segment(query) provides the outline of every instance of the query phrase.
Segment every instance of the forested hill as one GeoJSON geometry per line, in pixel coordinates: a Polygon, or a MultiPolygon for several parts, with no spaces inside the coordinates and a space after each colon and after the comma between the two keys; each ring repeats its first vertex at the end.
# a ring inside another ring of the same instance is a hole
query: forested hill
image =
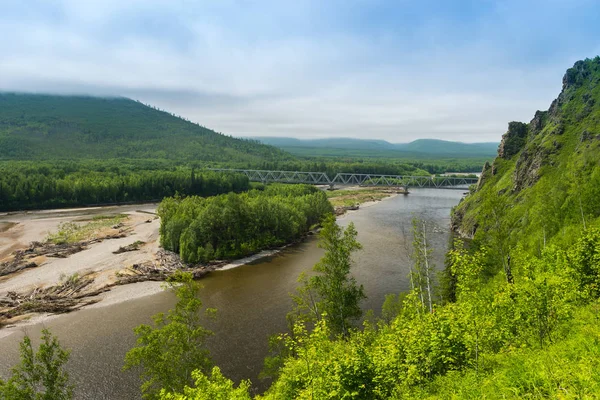
{"type": "Polygon", "coordinates": [[[83,96],[65,96],[13,93],[0,93],[0,159],[26,159],[122,158],[171,159],[193,161],[259,162],[291,159],[291,156],[279,149],[253,141],[238,139],[223,135],[168,113],[130,99],[120,97],[106,98],[83,96]]]}
{"type": "Polygon", "coordinates": [[[565,226],[575,230],[595,223],[600,215],[600,130],[600,57],[576,62],[564,75],[562,92],[546,111],[537,111],[530,123],[510,122],[498,151],[498,156],[491,165],[486,164],[476,193],[468,197],[457,209],[455,227],[468,236],[481,235],[498,229],[494,216],[497,211],[502,210],[503,219],[501,228],[511,230],[510,245],[520,244],[532,249],[539,249],[561,231],[560,237],[566,238],[565,226]]]}
{"type": "Polygon", "coordinates": [[[383,140],[378,140],[346,138],[302,139],[283,137],[254,137],[260,142],[278,147],[293,154],[305,155],[311,152],[318,154],[331,156],[357,153],[375,156],[375,155],[391,157],[418,158],[437,156],[469,158],[475,157],[480,158],[492,158],[496,153],[498,146],[497,142],[471,143],[466,143],[433,139],[418,139],[408,143],[393,143],[383,140]]]}

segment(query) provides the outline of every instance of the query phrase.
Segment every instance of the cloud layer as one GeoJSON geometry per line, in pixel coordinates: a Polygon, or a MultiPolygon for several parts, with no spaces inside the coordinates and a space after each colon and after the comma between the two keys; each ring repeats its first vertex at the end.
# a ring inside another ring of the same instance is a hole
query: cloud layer
{"type": "Polygon", "coordinates": [[[237,136],[352,137],[379,138],[401,143],[418,138],[437,138],[470,142],[499,140],[509,120],[529,120],[537,109],[546,109],[559,91],[563,72],[577,60],[600,53],[600,29],[595,19],[600,9],[594,0],[552,1],[480,1],[447,2],[390,0],[274,1],[253,2],[228,0],[212,1],[76,1],[0,1],[0,54],[0,90],[129,96],[156,105],[221,132],[237,136]]]}

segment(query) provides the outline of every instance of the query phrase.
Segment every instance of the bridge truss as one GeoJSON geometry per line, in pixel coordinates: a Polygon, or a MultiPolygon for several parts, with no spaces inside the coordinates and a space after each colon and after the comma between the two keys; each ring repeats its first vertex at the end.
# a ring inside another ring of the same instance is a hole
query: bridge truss
{"type": "Polygon", "coordinates": [[[280,171],[240,169],[228,169],[210,168],[209,170],[221,172],[240,173],[248,177],[250,181],[267,183],[269,182],[292,183],[301,183],[319,185],[328,185],[332,187],[336,185],[348,185],[402,187],[406,188],[410,187],[465,190],[471,185],[477,183],[478,178],[466,177],[424,176],[389,175],[379,174],[339,173],[332,179],[324,172],[280,171]]]}

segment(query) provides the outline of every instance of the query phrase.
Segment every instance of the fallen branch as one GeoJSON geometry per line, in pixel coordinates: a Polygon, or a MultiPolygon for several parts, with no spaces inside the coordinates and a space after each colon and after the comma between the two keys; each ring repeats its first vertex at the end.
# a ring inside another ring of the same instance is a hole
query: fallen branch
{"type": "Polygon", "coordinates": [[[87,249],[92,244],[98,243],[108,239],[115,239],[122,238],[127,236],[127,230],[122,230],[117,233],[81,242],[56,244],[48,241],[44,242],[31,242],[28,248],[15,251],[12,255],[11,260],[0,263],[0,276],[3,276],[15,273],[26,269],[38,267],[38,263],[31,261],[32,259],[40,256],[44,256],[54,258],[66,258],[71,255],[87,249]]]}
{"type": "Polygon", "coordinates": [[[75,274],[57,285],[44,288],[39,287],[25,293],[8,292],[5,297],[0,298],[0,327],[7,325],[7,321],[18,316],[30,313],[68,313],[84,306],[98,302],[100,300],[94,297],[110,289],[105,287],[99,289],[89,290],[91,285],[95,281],[90,274],[80,277],[75,274]]]}
{"type": "Polygon", "coordinates": [[[112,253],[115,254],[120,254],[125,252],[129,252],[139,250],[139,248],[145,244],[145,242],[141,241],[137,241],[127,246],[122,246],[117,250],[112,253]]]}
{"type": "Polygon", "coordinates": [[[140,264],[135,264],[118,274],[118,280],[116,284],[126,284],[147,281],[164,281],[174,274],[180,271],[191,273],[195,279],[200,279],[215,269],[217,265],[197,266],[189,266],[183,263],[178,255],[175,253],[161,249],[156,254],[156,259],[154,262],[150,261],[140,264]]]}

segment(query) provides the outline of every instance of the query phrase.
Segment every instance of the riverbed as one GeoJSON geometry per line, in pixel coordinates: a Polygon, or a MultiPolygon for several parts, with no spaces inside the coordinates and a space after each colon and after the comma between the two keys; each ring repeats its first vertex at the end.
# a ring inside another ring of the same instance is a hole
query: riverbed
{"type": "MultiPolygon", "coordinates": [[[[305,241],[267,258],[242,266],[222,271],[215,271],[203,279],[202,299],[206,306],[218,308],[218,320],[206,324],[216,333],[208,342],[214,360],[226,375],[237,381],[241,379],[251,379],[256,390],[263,390],[270,382],[257,379],[267,352],[267,336],[286,330],[285,316],[292,306],[289,294],[295,290],[299,273],[310,270],[324,253],[317,246],[317,237],[310,237],[305,241]]],[[[157,286],[142,283],[115,288],[101,303],[71,314],[62,315],[25,328],[32,337],[37,338],[41,329],[48,327],[58,336],[62,344],[72,351],[68,367],[73,381],[77,385],[76,399],[139,399],[139,381],[135,371],[121,372],[124,354],[136,343],[132,328],[143,323],[150,323],[152,314],[166,311],[174,305],[174,296],[168,292],[153,293],[157,286]],[[127,292],[143,291],[147,296],[126,301],[112,301],[127,292]]],[[[359,284],[363,285],[368,298],[363,304],[363,309],[379,312],[386,294],[406,291],[409,286],[409,262],[411,221],[413,217],[425,219],[431,228],[430,241],[435,249],[434,258],[438,268],[443,268],[443,259],[449,238],[450,209],[459,202],[464,192],[453,190],[427,189],[413,189],[410,195],[391,198],[340,217],[339,223],[344,226],[351,222],[355,224],[363,249],[356,254],[352,272],[359,284]]],[[[23,333],[17,332],[0,338],[0,375],[6,376],[10,367],[18,361],[18,345],[23,333]]]]}

